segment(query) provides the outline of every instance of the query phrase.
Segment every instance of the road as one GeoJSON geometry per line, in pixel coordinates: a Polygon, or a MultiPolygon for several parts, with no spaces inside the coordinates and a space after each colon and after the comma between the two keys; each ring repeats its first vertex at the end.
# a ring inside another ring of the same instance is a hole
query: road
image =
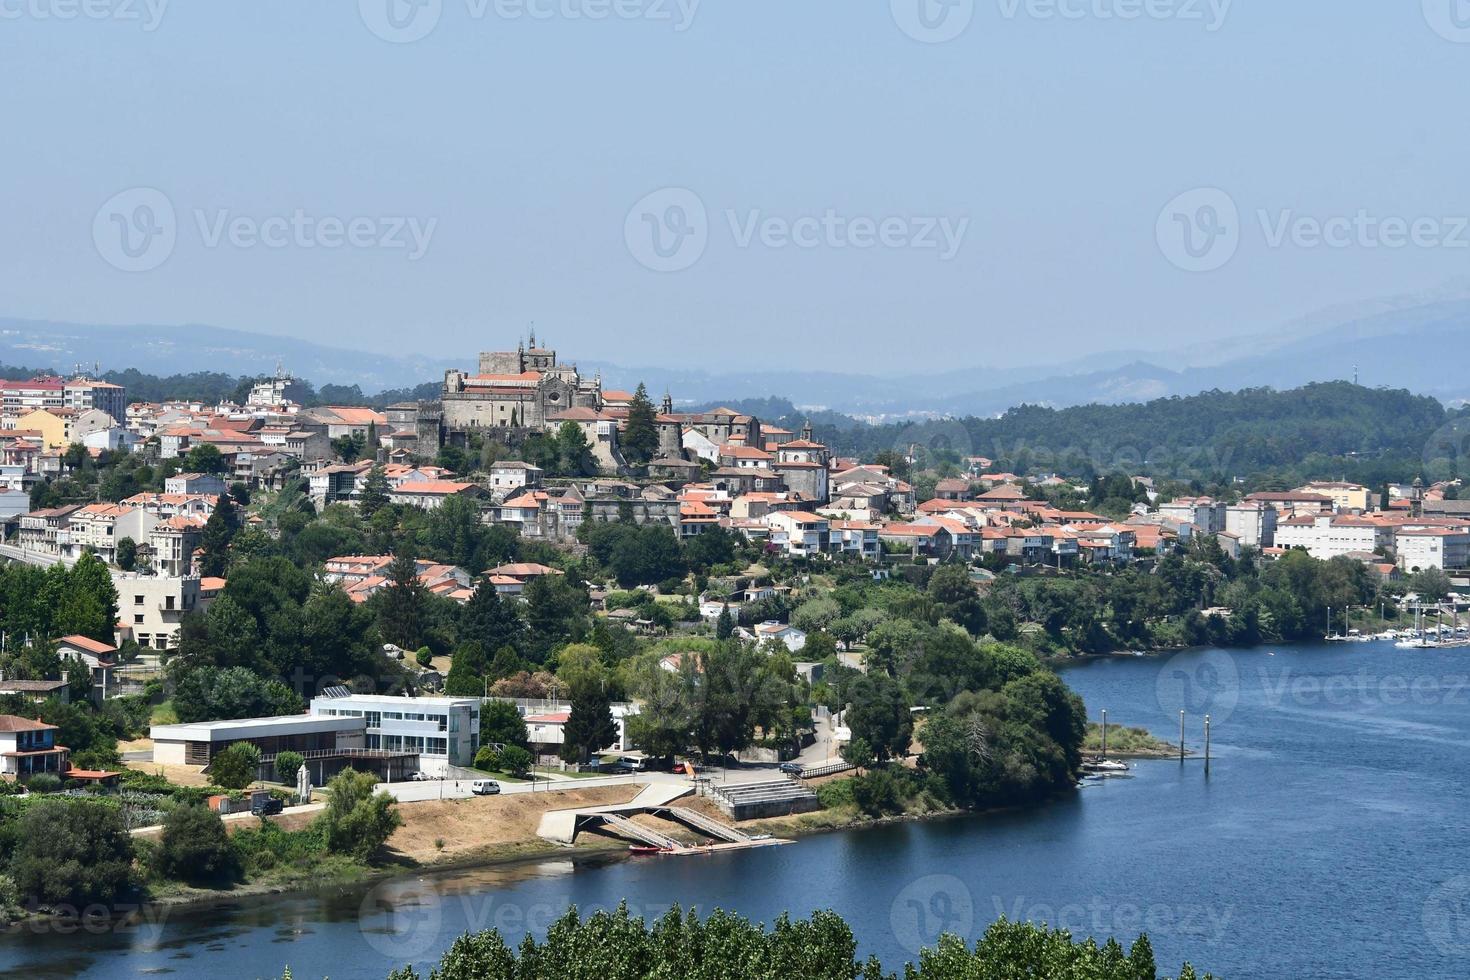
{"type": "MultiPolygon", "coordinates": [[[[502,794],[541,793],[607,786],[634,785],[675,785],[688,788],[693,785],[687,775],[680,773],[646,772],[581,778],[561,777],[540,778],[535,782],[514,782],[499,780],[502,794]]],[[[388,793],[400,802],[417,802],[444,799],[461,799],[471,797],[471,779],[448,779],[413,782],[380,783],[377,788],[388,793]]],[[[755,782],[783,778],[774,766],[747,765],[734,768],[713,768],[704,772],[715,784],[755,782]]]]}

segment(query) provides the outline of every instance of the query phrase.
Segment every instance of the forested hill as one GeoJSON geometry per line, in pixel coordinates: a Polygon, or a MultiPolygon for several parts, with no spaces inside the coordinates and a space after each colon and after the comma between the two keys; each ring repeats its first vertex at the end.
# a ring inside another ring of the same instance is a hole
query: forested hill
{"type": "Polygon", "coordinates": [[[1215,391],[1136,404],[1083,406],[1061,409],[1024,405],[992,419],[973,418],[851,429],[822,426],[821,434],[839,452],[871,457],[877,451],[917,449],[993,458],[1003,468],[1017,472],[1045,470],[1072,474],[1120,470],[1171,477],[1209,479],[1286,470],[1311,478],[1338,478],[1355,474],[1355,479],[1407,479],[1422,472],[1425,446],[1453,416],[1435,399],[1401,390],[1371,389],[1345,382],[1329,382],[1283,391],[1263,387],[1235,392],[1215,391]]]}

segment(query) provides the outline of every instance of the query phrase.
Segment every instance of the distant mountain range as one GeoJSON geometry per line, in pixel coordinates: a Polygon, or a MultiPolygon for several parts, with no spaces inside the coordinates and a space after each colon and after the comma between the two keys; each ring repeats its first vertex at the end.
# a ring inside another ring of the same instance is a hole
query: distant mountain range
{"type": "MultiPolygon", "coordinates": [[[[1470,338],[1470,297],[1421,302],[1392,301],[1353,311],[1333,311],[1257,335],[1200,342],[1183,351],[1119,351],[1051,364],[1014,368],[978,367],[925,375],[877,376],[791,371],[726,373],[578,361],[583,372],[600,371],[606,386],[630,389],[642,380],[655,397],[671,391],[680,403],[695,404],[776,396],[799,404],[877,420],[926,415],[991,416],[1023,403],[1062,407],[1093,403],[1110,404],[1260,386],[1290,388],[1314,381],[1359,379],[1364,385],[1404,388],[1454,404],[1470,400],[1470,373],[1464,368],[1464,350],[1470,338]]],[[[63,370],[100,361],[105,369],[134,367],[154,375],[181,374],[204,370],[241,375],[271,374],[278,364],[315,384],[358,385],[367,393],[437,380],[446,368],[473,365],[473,351],[430,358],[375,354],[305,340],[206,326],[98,326],[0,318],[0,360],[7,364],[63,370]]]]}

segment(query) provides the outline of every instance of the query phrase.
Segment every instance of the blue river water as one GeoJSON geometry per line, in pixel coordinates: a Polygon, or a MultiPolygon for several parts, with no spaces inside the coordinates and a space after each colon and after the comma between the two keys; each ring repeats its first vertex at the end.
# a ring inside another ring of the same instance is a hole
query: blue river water
{"type": "Polygon", "coordinates": [[[830,907],[847,918],[863,948],[894,970],[943,929],[976,939],[998,915],[1043,921],[1096,937],[1150,935],[1162,973],[1172,975],[1184,959],[1224,977],[1470,977],[1470,808],[1467,804],[1466,750],[1470,745],[1470,650],[1401,650],[1385,642],[1184,653],[1170,658],[1107,658],[1068,668],[1064,677],[1086,700],[1091,715],[1177,739],[1179,708],[1185,707],[1189,749],[1203,748],[1203,714],[1212,715],[1212,759],[1139,761],[1128,776],[1097,781],[1040,810],[899,825],[806,838],[793,845],[703,857],[561,862],[250,901],[202,911],[178,911],[123,929],[19,931],[0,936],[0,975],[36,977],[278,977],[288,965],[296,978],[380,978],[404,963],[429,964],[463,930],[495,926],[513,937],[540,930],[571,902],[586,910],[626,902],[637,912],[655,916],[673,904],[729,908],[760,920],[830,907]]]}

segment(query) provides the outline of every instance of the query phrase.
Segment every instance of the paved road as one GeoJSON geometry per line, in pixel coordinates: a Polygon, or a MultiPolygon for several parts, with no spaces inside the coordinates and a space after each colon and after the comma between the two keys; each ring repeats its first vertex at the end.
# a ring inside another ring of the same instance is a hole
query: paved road
{"type": "MultiPolygon", "coordinates": [[[[559,792],[585,788],[627,785],[668,785],[688,788],[693,785],[688,776],[674,773],[647,772],[642,773],[579,778],[542,778],[533,783],[500,781],[502,794],[559,792]]],[[[387,792],[401,802],[414,802],[444,799],[462,799],[472,796],[470,779],[448,779],[413,782],[380,783],[377,788],[387,792]]],[[[782,776],[774,766],[749,765],[729,769],[713,768],[702,774],[717,784],[765,781],[782,776]]]]}

